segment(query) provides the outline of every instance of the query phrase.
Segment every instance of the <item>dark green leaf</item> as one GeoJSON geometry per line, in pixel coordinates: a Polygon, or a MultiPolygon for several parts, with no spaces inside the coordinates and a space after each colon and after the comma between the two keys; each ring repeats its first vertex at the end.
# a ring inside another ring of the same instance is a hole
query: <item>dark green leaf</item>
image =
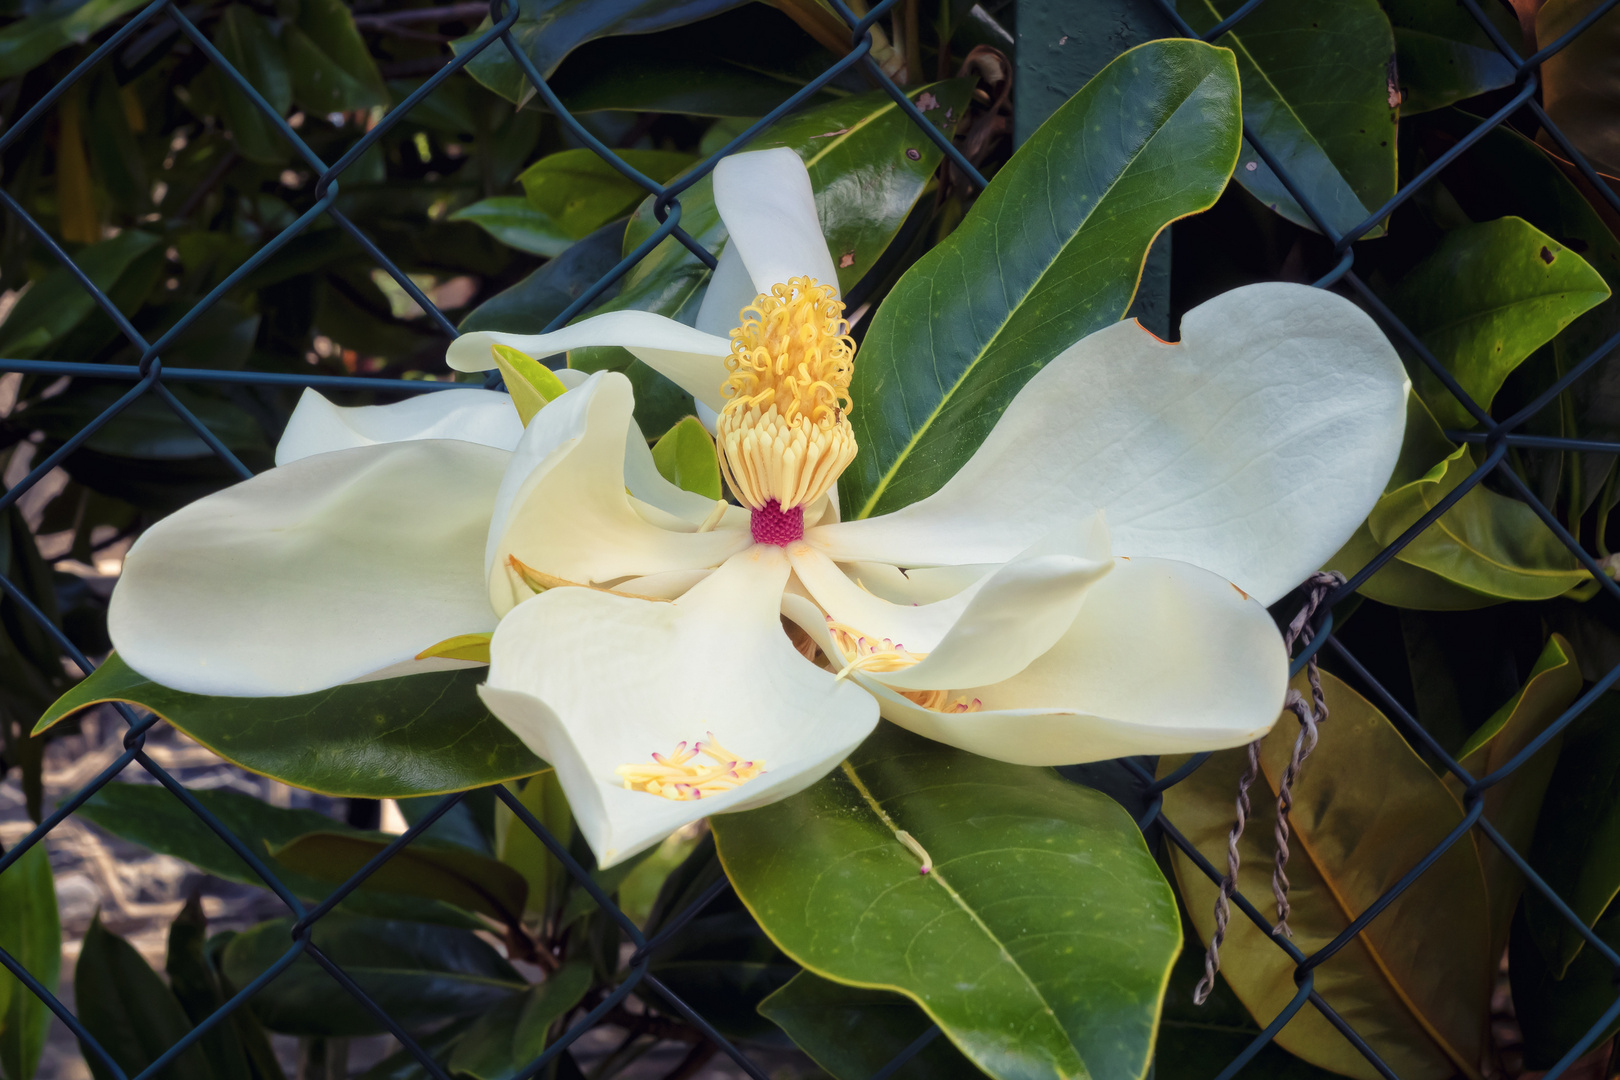
{"type": "MultiPolygon", "coordinates": [[[[532,164],[519,175],[528,202],[559,226],[574,241],[631,211],[647,194],[646,189],[629,179],[591,149],[582,147],[551,154],[532,164]]],[[[656,150],[618,150],[615,155],[627,165],[660,184],[670,179],[695,161],[691,154],[656,150]]]]}
{"type": "MultiPolygon", "coordinates": [[[[335,912],[315,922],[311,943],[341,968],[396,1021],[408,1027],[484,1012],[527,988],[526,982],[495,950],[471,931],[434,925],[364,918],[335,912]]],[[[269,1030],[311,1037],[348,1037],[384,1033],[382,1023],[311,958],[302,955],[254,997],[250,1006],[269,1030]]],[[[292,945],[292,919],[264,922],[232,938],[222,954],[222,971],[232,987],[239,990],[281,958],[292,945]]]]}
{"type": "MultiPolygon", "coordinates": [[[[52,873],[45,843],[36,843],[0,876],[0,947],[54,993],[58,986],[61,952],[61,936],[52,873]]],[[[45,1043],[51,1015],[46,1005],[8,972],[0,971],[0,1074],[10,1080],[32,1080],[45,1043]]]]}
{"type": "MultiPolygon", "coordinates": [[[[122,938],[105,929],[98,914],[86,933],[75,969],[74,988],[77,1016],[91,1035],[127,1076],[135,1076],[190,1032],[192,1026],[174,995],[136,950],[122,938]]],[[[212,1070],[201,1046],[192,1046],[159,1075],[164,1080],[228,1080],[212,1070]]],[[[112,1080],[112,1075],[92,1054],[85,1055],[97,1080],[112,1080]]]]}
{"type": "Polygon", "coordinates": [[[28,71],[60,50],[85,41],[104,26],[143,5],[143,0],[57,0],[40,6],[24,18],[0,30],[0,78],[8,79],[28,71]]]}
{"type": "MultiPolygon", "coordinates": [[[[1611,292],[1601,275],[1580,256],[1519,217],[1506,217],[1448,232],[1437,249],[1402,278],[1390,298],[1392,308],[1478,404],[1487,409],[1507,376],[1535,350],[1550,340],[1579,315],[1606,300],[1611,292]]],[[[1477,423],[1425,364],[1414,364],[1415,386],[1443,428],[1469,428],[1477,423]]]]}
{"type": "MultiPolygon", "coordinates": [[[[743,0],[543,0],[515,0],[520,14],[510,34],[514,44],[528,56],[542,77],[549,77],[569,52],[588,41],[611,36],[644,34],[697,21],[741,5],[743,0]]],[[[480,83],[515,103],[532,91],[518,63],[504,47],[485,48],[465,69],[480,83]]],[[[465,50],[477,38],[477,33],[452,43],[458,53],[465,50]]]]}
{"type": "Polygon", "coordinates": [[[1066,782],[1050,771],[1004,764],[929,742],[885,723],[840,768],[800,795],[752,812],[719,816],[712,821],[727,874],[750,912],[789,956],[816,974],[851,984],[892,988],[919,1003],[966,1055],[990,1074],[1004,1077],[1139,1076],[1146,1068],[1163,987],[1181,939],[1173,897],[1129,816],[1106,795],[1066,782]],[[897,839],[903,829],[933,857],[933,872],[920,875],[918,858],[897,839]]]}
{"type": "MultiPolygon", "coordinates": [[[[874,268],[928,185],[942,155],[886,94],[876,92],[805,110],[777,124],[746,146],[753,150],[785,145],[799,154],[809,172],[826,238],[838,268],[840,289],[846,292],[874,268]]],[[[649,310],[674,317],[694,313],[710,271],[673,237],[662,242],[628,273],[617,296],[592,313],[625,309],[649,310]]],[[[570,366],[591,371],[605,368],[626,371],[636,389],[638,414],[644,431],[663,431],[694,410],[690,397],[621,349],[581,349],[569,353],[570,366]]],[[[718,252],[726,236],[713,202],[712,180],[703,178],[681,195],[682,226],[704,246],[718,252]]],[[[943,130],[951,130],[965,108],[972,83],[961,79],[918,88],[912,97],[933,94],[934,104],[925,115],[943,130]]],[[[655,231],[657,224],[650,196],[633,214],[624,236],[624,252],[629,253],[655,231]]]]}
{"type": "Polygon", "coordinates": [[[572,302],[618,263],[624,226],[621,221],[604,226],[584,239],[571,244],[562,252],[509,288],[481,304],[462,320],[458,329],[464,333],[480,330],[495,330],[520,334],[538,334],[572,302]]]}
{"type": "MultiPolygon", "coordinates": [[[[360,889],[444,901],[469,911],[480,912],[505,925],[515,925],[522,919],[528,887],[521,874],[491,857],[422,837],[397,852],[366,879],[360,889]]],[[[347,880],[395,839],[390,836],[319,831],[305,834],[272,850],[277,861],[297,872],[338,885],[347,880]]]]}
{"type": "MultiPolygon", "coordinates": [[[[216,45],[231,64],[267,101],[278,116],[284,116],[291,109],[292,81],[286,55],[270,21],[241,4],[230,4],[221,14],[215,38],[216,45]]],[[[222,90],[224,109],[237,152],[250,160],[266,164],[281,164],[293,149],[273,123],[229,78],[221,74],[219,78],[222,90]]]]}
{"type": "MultiPolygon", "coordinates": [[[[194,893],[170,926],[165,967],[171,989],[191,1023],[196,1026],[214,1014],[229,998],[209,955],[206,922],[199,897],[194,893]]],[[[226,1019],[211,1028],[198,1040],[216,1077],[258,1080],[285,1080],[266,1035],[248,1009],[237,1009],[226,1019]]]]}
{"type": "MultiPolygon", "coordinates": [[[[65,267],[56,267],[34,282],[0,325],[0,355],[25,358],[34,356],[78,325],[95,309],[95,302],[65,267]]],[[[159,236],[136,230],[127,230],[113,238],[80,250],[75,255],[75,262],[97,287],[105,291],[113,290],[121,278],[161,243],[159,236]]]]}
{"type": "MultiPolygon", "coordinates": [[[[1524,1062],[1526,1069],[1547,1070],[1580,1041],[1615,1003],[1614,968],[1594,949],[1584,948],[1558,977],[1558,965],[1548,961],[1537,946],[1522,914],[1514,923],[1508,964],[1516,1015],[1524,1036],[1524,1062]]],[[[1600,918],[1593,928],[1599,939],[1620,952],[1620,912],[1600,918]]],[[[1618,1020],[1601,1029],[1592,1045],[1600,1045],[1620,1028],[1618,1020]]]]}
{"type": "Polygon", "coordinates": [[[138,675],[114,655],[52,706],[35,729],[40,731],[90,704],[120,700],[147,708],[231,762],[298,787],[347,797],[382,798],[425,795],[485,786],[538,772],[544,765],[479,702],[475,689],[485,676],[481,668],[338,686],[315,694],[278,698],[213,698],[169,690],[138,675]]]}
{"type": "MultiPolygon", "coordinates": [[[[188,862],[214,876],[253,885],[264,885],[264,881],[197,816],[162,786],[113,782],[99,789],[76,813],[117,837],[188,862]]],[[[315,811],[274,807],[244,793],[223,788],[194,791],[195,798],[266,864],[287,889],[305,900],[321,901],[333,890],[333,884],[275,863],[270,850],[310,832],[345,828],[339,823],[315,811]]],[[[377,915],[424,920],[476,928],[484,925],[464,912],[448,906],[371,893],[356,893],[345,899],[344,907],[377,915]]]]}
{"type": "MultiPolygon", "coordinates": [[[[1394,29],[1402,114],[1410,116],[1513,83],[1515,71],[1468,10],[1454,0],[1383,0],[1383,7],[1394,29]]],[[[1496,25],[1510,42],[1517,36],[1519,29],[1503,5],[1480,5],[1485,12],[1500,15],[1496,25]]]]}
{"type": "MultiPolygon", "coordinates": [[[[521,874],[528,885],[527,902],[529,911],[545,916],[555,910],[570,880],[567,870],[528,826],[503,803],[498,801],[495,812],[496,852],[501,861],[521,874]]],[[[572,830],[572,814],[554,771],[549,768],[527,779],[518,799],[561,844],[568,844],[572,830]]]]}
{"type": "MultiPolygon", "coordinates": [[[[932,1021],[908,998],[889,992],[841,985],[803,970],[761,1003],[758,1011],[783,1029],[818,1065],[839,1080],[868,1080],[932,1026],[932,1021]]],[[[964,1080],[985,1075],[940,1035],[892,1076],[899,1080],[964,1080]]]]}
{"type": "Polygon", "coordinates": [[[877,312],[855,363],[852,420],[861,452],[840,483],[846,515],[860,517],[901,507],[938,489],[977,448],[1019,388],[1051,359],[1084,336],[1121,318],[1130,304],[1149,245],[1169,221],[1210,207],[1225,186],[1238,152],[1240,126],[1237,72],[1232,53],[1193,41],[1159,41],[1136,47],[1115,60],[1041,126],[998,174],[956,230],[908,271],[877,312]]]}
{"type": "Polygon", "coordinates": [[[297,20],[284,26],[284,42],[291,71],[293,99],[305,110],[319,114],[366,109],[389,104],[388,91],[344,0],[299,0],[297,20]]]}
{"type": "MultiPolygon", "coordinates": [[[[1395,80],[1395,44],[1390,24],[1375,0],[1303,0],[1285,5],[1262,5],[1215,42],[1235,51],[1243,87],[1244,121],[1336,232],[1356,227],[1396,193],[1396,125],[1399,95],[1395,80]]],[[[1257,199],[1296,224],[1315,230],[1315,225],[1263,159],[1246,143],[1235,177],[1257,199]]],[[[1242,0],[1179,0],[1178,9],[1196,30],[1204,32],[1241,6],[1242,0]]],[[[1365,235],[1382,235],[1381,224],[1365,235]]]]}
{"type": "Polygon", "coordinates": [[[532,254],[550,257],[560,256],[574,244],[576,238],[566,232],[560,223],[521,196],[496,196],[481,200],[460,209],[450,215],[450,220],[469,222],[478,226],[506,245],[532,254]]]}
{"type": "Polygon", "coordinates": [[[570,961],[524,993],[505,1000],[476,1020],[457,1041],[447,1064],[450,1073],[478,1080],[515,1080],[546,1047],[550,1026],[577,1005],[591,985],[592,971],[588,964],[570,961]]]}

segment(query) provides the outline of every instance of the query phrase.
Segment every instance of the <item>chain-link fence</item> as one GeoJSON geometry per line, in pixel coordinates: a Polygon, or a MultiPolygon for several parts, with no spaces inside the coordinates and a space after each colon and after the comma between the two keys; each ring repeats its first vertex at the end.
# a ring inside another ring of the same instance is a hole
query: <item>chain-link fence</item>
{"type": "MultiPolygon", "coordinates": [[[[662,185],[633,169],[573,116],[511,35],[519,11],[505,0],[492,0],[490,26],[332,163],[322,160],[173,0],[156,0],[124,23],[0,135],[0,152],[37,124],[71,88],[135,35],[168,21],[261,113],[316,174],[313,206],[257,251],[158,338],[150,342],[14,197],[0,188],[6,211],[64,266],[140,354],[136,365],[0,359],[0,371],[131,383],[113,404],[42,460],[0,497],[2,513],[141,396],[154,395],[243,479],[252,472],[167,386],[190,381],[416,394],[443,389],[444,382],[164,367],[163,354],[207,309],[323,215],[329,215],[448,336],[457,330],[432,301],[336,204],[340,178],[359,158],[447,79],[486,49],[508,49],[546,106],[577,139],[652,196],[659,227],[545,328],[561,327],[587,308],[658,244],[671,235],[712,269],[716,258],[681,227],[681,195],[725,156],[805,102],[844,71],[859,64],[973,184],[982,190],[984,178],[873,60],[871,27],[899,1],[885,0],[860,18],[839,0],[829,2],[849,27],[853,50],[681,178],[662,185]]],[[[1536,513],[1612,597],[1620,600],[1620,586],[1508,464],[1514,448],[1620,454],[1620,443],[1524,434],[1525,425],[1620,347],[1620,335],[1601,344],[1506,420],[1495,421],[1356,272],[1356,244],[1494,128],[1527,109],[1600,196],[1619,214],[1620,199],[1551,120],[1537,99],[1538,68],[1620,3],[1599,4],[1567,33],[1522,57],[1475,0],[1460,1],[1516,72],[1507,102],[1423,169],[1356,227],[1340,233],[1252,130],[1244,130],[1250,144],[1331,244],[1338,265],[1315,285],[1347,291],[1420,359],[1478,423],[1479,430],[1446,434],[1483,447],[1483,458],[1469,475],[1358,573],[1319,596],[1313,621],[1292,664],[1295,675],[1324,647],[1367,686],[1413,744],[1424,749],[1461,783],[1465,813],[1461,823],[1325,946],[1307,955],[1282,934],[1251,899],[1236,891],[1230,899],[1294,964],[1297,994],[1219,1074],[1220,1080],[1240,1073],[1301,1009],[1316,1009],[1386,1078],[1398,1076],[1315,987],[1320,966],[1345,948],[1472,829],[1501,851],[1620,979],[1620,956],[1580,918],[1483,815],[1487,792],[1524,765],[1620,679],[1620,665],[1598,679],[1561,716],[1501,766],[1482,776],[1471,775],[1334,636],[1333,610],[1479,484],[1492,475],[1536,513]]],[[[314,925],[465,797],[449,794],[322,902],[309,906],[285,886],[271,867],[143,750],[159,717],[119,706],[126,728],[123,753],[0,857],[2,874],[108,782],[133,765],[145,770],[202,821],[282,900],[295,919],[281,958],[138,1075],[155,1077],[302,956],[315,962],[363,1004],[433,1078],[451,1080],[442,1066],[311,939],[314,925]]],[[[723,877],[649,939],[513,793],[499,786],[493,792],[611,917],[631,947],[622,982],[550,1044],[520,1075],[536,1077],[583,1035],[608,1017],[634,990],[651,990],[751,1076],[766,1080],[766,1074],[689,1003],[648,971],[657,950],[730,887],[723,877]]],[[[1205,753],[1157,779],[1142,761],[1125,761],[1149,800],[1138,825],[1159,831],[1215,883],[1224,877],[1162,810],[1164,793],[1209,759],[1205,753]]],[[[131,1080],[79,1019],[15,958],[0,949],[0,962],[79,1038],[84,1054],[111,1075],[131,1080]]],[[[1142,0],[1143,17],[1163,19],[1166,35],[1218,40],[1267,1],[1250,0],[1200,36],[1182,19],[1171,0],[1142,0]]],[[[0,575],[0,588],[85,673],[95,666],[16,584],[0,575]]],[[[1546,1075],[1561,1076],[1620,1015],[1620,989],[1613,1005],[1546,1075]]],[[[941,1033],[935,1026],[872,1077],[892,1076],[941,1033]]]]}

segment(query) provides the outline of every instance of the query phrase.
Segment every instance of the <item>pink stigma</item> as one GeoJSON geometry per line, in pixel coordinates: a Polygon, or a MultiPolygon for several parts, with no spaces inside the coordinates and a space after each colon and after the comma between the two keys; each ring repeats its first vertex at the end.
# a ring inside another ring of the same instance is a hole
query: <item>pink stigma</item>
{"type": "Polygon", "coordinates": [[[770,499],[765,507],[752,510],[751,519],[751,533],[756,542],[781,546],[785,546],[801,539],[804,535],[803,506],[795,506],[788,510],[782,510],[778,500],[770,499]]]}

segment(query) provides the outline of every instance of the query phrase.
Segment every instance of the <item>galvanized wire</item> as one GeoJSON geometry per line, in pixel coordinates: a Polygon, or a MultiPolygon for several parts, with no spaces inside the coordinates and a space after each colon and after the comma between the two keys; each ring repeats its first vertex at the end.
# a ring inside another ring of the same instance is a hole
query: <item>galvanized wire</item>
{"type": "MultiPolygon", "coordinates": [[[[0,135],[0,152],[37,123],[64,93],[143,27],[167,18],[269,122],[316,173],[314,205],[244,262],[155,340],[149,342],[14,198],[0,188],[0,204],[76,279],[140,355],[135,365],[0,359],[0,371],[128,382],[130,389],[0,496],[1,513],[141,395],[153,394],[240,477],[251,473],[165,383],[194,383],[422,393],[454,385],[427,381],[164,367],[162,352],[242,279],[322,216],[331,217],[447,335],[456,329],[426,295],[335,203],[340,175],[437,87],[488,48],[507,48],[541,100],[574,137],[651,196],[658,225],[648,237],[546,325],[556,330],[585,310],[664,239],[672,237],[712,269],[715,256],[681,227],[680,197],[718,162],[858,64],[936,144],[968,181],[982,190],[986,180],[944,132],[934,128],[872,58],[870,27],[899,1],[884,0],[859,17],[841,0],[829,4],[851,29],[852,51],[680,179],[661,185],[634,169],[576,120],[510,34],[519,12],[505,0],[491,0],[491,26],[385,115],[335,161],[327,164],[171,0],[155,0],[120,26],[0,135]]],[[[1238,890],[1230,901],[1286,954],[1296,971],[1297,993],[1217,1078],[1236,1076],[1307,1005],[1322,1015],[1385,1078],[1399,1077],[1315,988],[1315,969],[1350,943],[1454,844],[1477,828],[1620,977],[1620,956],[1590,929],[1482,815],[1484,792],[1519,768],[1620,679],[1620,666],[1604,675],[1539,736],[1493,773],[1476,779],[1459,764],[1333,635],[1333,610],[1466,494],[1493,473],[1539,516],[1614,599],[1620,587],[1506,464],[1509,447],[1620,453],[1620,443],[1521,434],[1516,430],[1620,345],[1620,334],[1601,345],[1510,418],[1495,422],[1355,272],[1355,244],[1474,144],[1522,109],[1530,111],[1595,190],[1620,214],[1620,200],[1536,102],[1537,67],[1620,3],[1610,0],[1532,56],[1520,57],[1474,0],[1461,1],[1514,70],[1516,88],[1501,107],[1409,181],[1354,229],[1339,233],[1262,139],[1246,126],[1243,134],[1337,254],[1337,265],[1315,285],[1346,288],[1450,390],[1483,430],[1446,433],[1455,440],[1483,445],[1484,457],[1467,478],[1357,574],[1328,594],[1291,665],[1294,675],[1324,646],[1364,684],[1401,731],[1463,784],[1464,817],[1451,833],[1330,942],[1307,956],[1238,890]]],[[[160,718],[119,705],[126,727],[125,752],[0,857],[1,874],[109,781],[134,764],[149,773],[213,831],[285,905],[294,920],[287,948],[279,959],[138,1075],[155,1076],[301,956],[309,956],[367,1008],[432,1077],[449,1080],[442,1067],[310,938],[316,922],[463,799],[449,794],[322,902],[307,909],[265,862],[143,751],[144,735],[160,718]]],[[[494,792],[606,912],[634,947],[623,980],[521,1073],[533,1078],[644,983],[754,1078],[766,1075],[686,1001],[647,972],[656,950],[730,887],[722,878],[649,939],[511,792],[500,786],[494,792]]],[[[1209,757],[1203,753],[1159,780],[1136,761],[1124,761],[1152,799],[1138,825],[1157,830],[1214,883],[1223,876],[1163,813],[1163,792],[1186,778],[1209,757]]],[[[66,1007],[13,956],[0,949],[0,963],[44,1003],[80,1041],[85,1054],[118,1080],[131,1080],[66,1007]]],[[[1168,33],[1214,41],[1268,1],[1249,0],[1201,36],[1181,19],[1172,0],[1140,0],[1144,11],[1162,16],[1168,33]]],[[[86,673],[95,667],[13,582],[0,574],[0,591],[86,673]]],[[[1620,991],[1613,1005],[1545,1076],[1561,1076],[1620,1014],[1620,991]]],[[[932,1026],[873,1076],[877,1080],[899,1071],[941,1033],[932,1026]]]]}

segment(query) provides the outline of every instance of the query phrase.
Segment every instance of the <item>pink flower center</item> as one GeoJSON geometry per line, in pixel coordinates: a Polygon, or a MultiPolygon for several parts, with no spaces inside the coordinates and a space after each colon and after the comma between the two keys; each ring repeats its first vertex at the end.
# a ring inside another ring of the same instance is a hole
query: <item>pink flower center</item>
{"type": "Polygon", "coordinates": [[[782,546],[786,546],[804,537],[803,506],[797,505],[785,511],[781,508],[779,500],[772,498],[762,507],[751,511],[751,532],[755,542],[782,546]]]}

